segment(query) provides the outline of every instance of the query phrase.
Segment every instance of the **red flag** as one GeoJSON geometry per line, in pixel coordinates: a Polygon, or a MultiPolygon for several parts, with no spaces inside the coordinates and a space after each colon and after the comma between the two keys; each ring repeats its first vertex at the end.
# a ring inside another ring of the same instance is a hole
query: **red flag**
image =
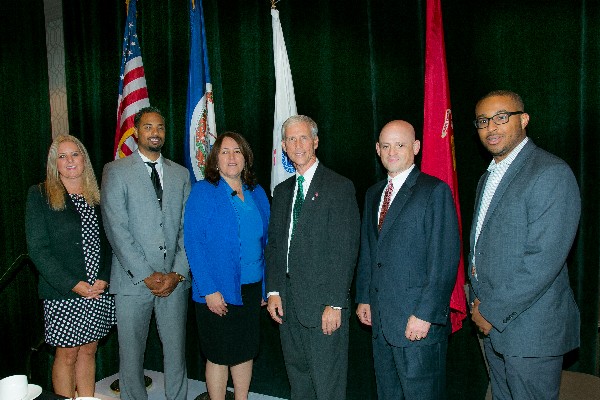
{"type": "Polygon", "coordinates": [[[461,254],[456,282],[450,299],[452,333],[462,328],[462,321],[466,316],[466,297],[464,289],[465,281],[464,262],[462,248],[462,223],[459,202],[454,143],[454,138],[445,50],[441,5],[439,0],[427,0],[426,23],[426,41],[424,97],[424,121],[422,161],[422,171],[439,178],[449,185],[452,193],[458,216],[459,231],[461,238],[461,254]]]}

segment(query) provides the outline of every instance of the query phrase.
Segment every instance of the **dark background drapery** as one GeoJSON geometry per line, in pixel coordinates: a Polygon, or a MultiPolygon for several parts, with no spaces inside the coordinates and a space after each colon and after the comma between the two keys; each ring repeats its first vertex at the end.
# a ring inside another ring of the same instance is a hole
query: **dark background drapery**
{"type": "MultiPolygon", "coordinates": [[[[571,283],[582,314],[581,348],[568,357],[567,368],[596,374],[599,258],[599,192],[596,186],[600,173],[596,120],[600,120],[600,36],[600,5],[595,1],[508,0],[485,3],[472,0],[442,1],[455,136],[457,165],[465,239],[470,230],[476,182],[491,159],[479,144],[471,121],[476,100],[490,90],[504,88],[520,93],[531,116],[528,133],[535,143],[565,159],[573,169],[581,189],[583,208],[579,231],[569,259],[571,283]]],[[[425,1],[342,1],[282,0],[278,6],[293,75],[299,113],[313,117],[320,126],[318,157],[327,165],[354,181],[360,206],[367,187],[384,177],[373,147],[379,130],[389,119],[408,119],[420,132],[423,116],[424,34],[425,1]]],[[[48,91],[42,5],[39,1],[0,6],[6,18],[2,28],[0,72],[3,83],[0,110],[7,124],[8,154],[0,171],[0,185],[3,189],[0,276],[19,254],[26,251],[23,231],[24,197],[28,186],[43,179],[46,152],[50,141],[48,91]]],[[[204,0],[204,8],[218,131],[233,130],[244,134],[253,148],[258,179],[263,187],[269,187],[274,88],[270,2],[266,0],[204,0]]],[[[125,13],[124,0],[89,1],[63,0],[63,7],[70,134],[80,137],[89,150],[98,178],[103,164],[112,158],[121,45],[125,13]]],[[[189,36],[186,0],[138,0],[138,30],[151,104],[160,108],[167,118],[167,142],[163,154],[181,164],[183,155],[189,36]]],[[[448,359],[449,397],[456,399],[483,399],[487,377],[470,322],[451,338],[448,359]]],[[[289,393],[276,328],[263,313],[261,353],[256,362],[252,390],[282,397],[289,393]]],[[[352,319],[351,329],[349,399],[375,398],[369,332],[352,319]]],[[[0,294],[2,326],[22,326],[34,306],[35,287],[18,277],[0,294]]],[[[24,365],[19,356],[32,331],[24,335],[17,329],[0,330],[3,355],[8,353],[9,366],[0,366],[0,377],[21,371],[24,365]]],[[[112,334],[100,347],[98,355],[98,378],[118,372],[116,334],[112,334]]],[[[190,378],[205,379],[191,311],[188,333],[188,360],[190,378]]],[[[150,338],[145,367],[161,370],[160,343],[154,333],[150,338]]]]}
{"type": "Polygon", "coordinates": [[[43,0],[33,0],[26,3],[0,1],[0,14],[3,18],[0,28],[0,114],[3,124],[1,144],[4,150],[0,172],[1,201],[0,206],[0,281],[5,282],[13,275],[10,286],[0,285],[0,378],[23,370],[25,363],[24,357],[30,345],[39,342],[43,328],[40,318],[34,274],[31,266],[26,266],[15,276],[8,269],[22,253],[26,253],[24,218],[24,206],[27,187],[39,181],[45,170],[47,152],[51,137],[48,75],[44,21],[43,0]]]}

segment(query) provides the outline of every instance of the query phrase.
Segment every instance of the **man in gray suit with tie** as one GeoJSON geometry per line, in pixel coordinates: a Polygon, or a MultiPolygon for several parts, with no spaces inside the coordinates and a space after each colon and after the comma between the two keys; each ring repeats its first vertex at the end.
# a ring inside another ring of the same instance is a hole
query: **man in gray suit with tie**
{"type": "Polygon", "coordinates": [[[539,148],[526,135],[529,116],[519,95],[508,91],[494,91],[483,97],[476,105],[474,122],[483,146],[494,156],[488,169],[479,181],[470,238],[471,317],[484,337],[484,350],[489,366],[493,399],[546,400],[558,399],[563,357],[565,353],[579,346],[580,317],[569,282],[566,260],[576,233],[580,216],[580,195],[576,180],[569,166],[561,159],[539,148]]]}
{"type": "Polygon", "coordinates": [[[102,186],[102,206],[105,231],[113,250],[113,257],[110,290],[115,296],[120,358],[120,397],[124,400],[140,400],[148,399],[144,383],[143,363],[150,320],[154,311],[163,352],[166,400],[187,400],[187,379],[185,355],[185,345],[188,296],[190,286],[189,269],[183,243],[183,217],[184,206],[190,191],[190,178],[187,169],[163,157],[161,151],[165,138],[165,121],[159,110],[153,107],[145,107],[134,116],[135,134],[138,141],[138,150],[129,156],[109,163],[104,168],[102,186]]]}
{"type": "Polygon", "coordinates": [[[420,149],[420,142],[416,140],[414,128],[406,121],[396,120],[384,125],[375,148],[387,172],[388,178],[373,185],[366,193],[362,222],[360,255],[356,285],[357,314],[361,322],[372,327],[372,343],[378,396],[379,400],[442,400],[446,398],[446,357],[450,324],[450,296],[455,283],[460,255],[460,244],[457,215],[450,189],[446,183],[419,170],[413,162],[420,149]]]}
{"type": "Polygon", "coordinates": [[[317,125],[311,118],[299,115],[290,117],[282,126],[282,146],[295,166],[296,174],[277,186],[274,191],[266,252],[266,286],[268,294],[268,310],[271,316],[280,326],[280,337],[293,400],[340,400],[346,398],[349,328],[349,291],[358,252],[360,218],[353,184],[347,179],[327,168],[316,158],[315,152],[319,142],[317,125]]]}

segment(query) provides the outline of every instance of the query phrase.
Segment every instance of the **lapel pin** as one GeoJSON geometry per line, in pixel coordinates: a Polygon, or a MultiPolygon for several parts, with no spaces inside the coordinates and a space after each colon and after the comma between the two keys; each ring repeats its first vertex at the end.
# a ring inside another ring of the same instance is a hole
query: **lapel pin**
{"type": "Polygon", "coordinates": [[[318,196],[318,192],[315,192],[315,193],[311,200],[314,201],[316,197],[317,199],[318,196]]]}

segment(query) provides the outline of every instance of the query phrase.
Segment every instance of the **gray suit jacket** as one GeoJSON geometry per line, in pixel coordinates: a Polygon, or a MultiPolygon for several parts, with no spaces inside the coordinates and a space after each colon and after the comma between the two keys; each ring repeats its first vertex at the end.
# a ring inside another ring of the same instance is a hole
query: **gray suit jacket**
{"type": "Polygon", "coordinates": [[[481,301],[479,308],[483,317],[494,326],[489,336],[494,349],[501,354],[525,357],[558,356],[579,346],[579,313],[569,282],[566,261],[578,227],[581,206],[578,185],[570,168],[563,160],[539,148],[530,140],[511,164],[499,185],[490,204],[475,249],[474,244],[475,229],[481,196],[489,173],[483,175],[478,184],[475,210],[471,232],[469,262],[475,257],[477,277],[471,276],[471,286],[475,296],[481,301]]]}
{"type": "Polygon", "coordinates": [[[349,308],[349,290],[356,262],[359,242],[360,217],[352,182],[319,163],[305,199],[290,247],[288,256],[288,238],[295,182],[295,175],[277,186],[274,192],[266,253],[266,292],[280,292],[285,317],[287,296],[292,296],[299,321],[306,327],[320,326],[322,313],[326,305],[349,308]],[[286,293],[286,265],[289,265],[290,284],[292,293],[286,293]]]}
{"type": "Polygon", "coordinates": [[[138,152],[129,156],[109,163],[104,168],[102,183],[102,201],[104,225],[107,237],[112,246],[113,256],[110,292],[116,294],[138,294],[147,293],[148,289],[143,280],[155,271],[164,273],[176,272],[186,277],[183,288],[190,288],[189,267],[184,249],[183,238],[183,218],[184,206],[190,191],[190,183],[189,172],[183,167],[163,157],[163,189],[162,210],[159,204],[148,171],[138,152]]]}
{"type": "Polygon", "coordinates": [[[427,345],[446,340],[450,333],[449,312],[450,296],[455,283],[460,253],[460,244],[457,215],[450,189],[446,183],[422,172],[415,166],[395,197],[386,215],[381,232],[378,231],[378,215],[380,199],[388,180],[378,182],[367,191],[364,208],[361,235],[361,245],[356,287],[356,303],[370,304],[371,309],[373,336],[383,334],[388,342],[398,347],[427,345]],[[406,325],[411,314],[432,324],[426,340],[413,342],[405,338],[406,325]]]}

